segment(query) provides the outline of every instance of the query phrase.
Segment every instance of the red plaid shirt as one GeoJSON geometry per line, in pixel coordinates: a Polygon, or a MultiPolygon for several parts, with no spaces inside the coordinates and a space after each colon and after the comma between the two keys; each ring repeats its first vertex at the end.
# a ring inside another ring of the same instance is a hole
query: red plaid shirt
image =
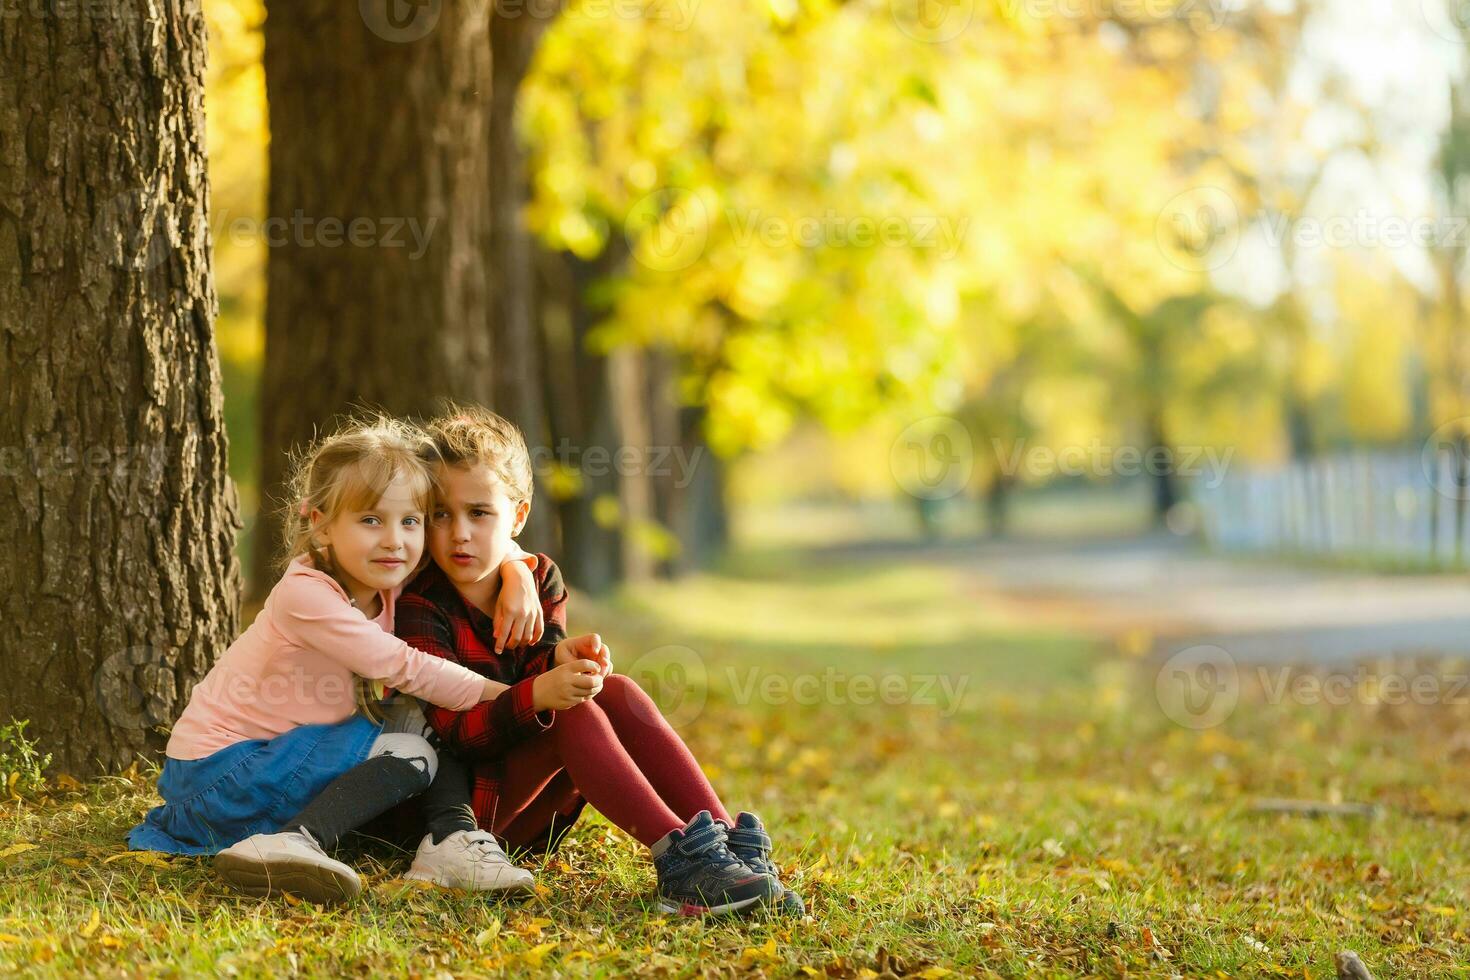
{"type": "MultiPolygon", "coordinates": [[[[502,785],[506,752],[550,727],[555,712],[534,710],[532,688],[534,678],[554,666],[555,646],[566,637],[567,592],[557,565],[540,553],[534,575],[545,618],[544,634],[538,643],[495,654],[493,618],[465,599],[438,567],[431,564],[407,586],[397,601],[394,632],[412,647],[458,663],[490,679],[509,685],[508,690],[461,713],[424,703],[425,717],[446,747],[473,768],[472,805],[481,828],[489,830],[502,785]]],[[[557,839],[571,825],[558,820],[555,828],[557,839]]],[[[546,840],[544,846],[554,846],[555,840],[546,840]]]]}

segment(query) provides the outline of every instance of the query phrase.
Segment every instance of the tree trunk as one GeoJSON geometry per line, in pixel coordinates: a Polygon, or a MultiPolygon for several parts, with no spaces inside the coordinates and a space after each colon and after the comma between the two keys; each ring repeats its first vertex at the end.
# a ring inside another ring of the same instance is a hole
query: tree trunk
{"type": "Polygon", "coordinates": [[[1288,379],[1288,387],[1285,398],[1285,411],[1288,442],[1292,460],[1298,462],[1312,459],[1316,454],[1316,442],[1312,414],[1306,400],[1296,389],[1295,383],[1288,379]]]}
{"type": "Polygon", "coordinates": [[[1003,539],[1009,534],[1012,496],[1015,486],[1016,478],[1008,473],[998,470],[994,475],[991,483],[985,492],[984,503],[987,535],[994,539],[1003,539]]]}
{"type": "MultiPolygon", "coordinates": [[[[491,321],[495,352],[495,408],[521,428],[540,476],[544,477],[548,443],[535,295],[535,243],[523,220],[528,191],[524,155],[515,135],[515,112],[520,86],[548,20],[522,5],[510,10],[496,9],[491,25],[493,80],[487,139],[491,159],[490,176],[491,215],[488,251],[493,300],[491,321]]],[[[555,509],[534,506],[520,540],[531,551],[554,548],[555,509]]]]}
{"type": "Polygon", "coordinates": [[[685,406],[679,413],[681,437],[676,448],[680,454],[672,460],[676,498],[670,524],[680,542],[681,549],[674,571],[679,574],[706,567],[728,547],[730,534],[728,506],[725,490],[726,464],[710,447],[704,436],[703,428],[707,412],[703,406],[685,406]]]}
{"type": "Polygon", "coordinates": [[[610,393],[618,438],[613,448],[619,485],[620,515],[623,531],[621,576],[627,582],[643,582],[653,577],[655,556],[649,547],[646,533],[656,523],[653,481],[646,462],[652,439],[648,391],[647,352],[641,348],[621,347],[611,351],[608,356],[610,393]],[[630,447],[635,451],[632,465],[618,462],[617,448],[630,447]]]}
{"type": "Polygon", "coordinates": [[[238,618],[237,511],[230,481],[213,325],[216,303],[211,267],[203,105],[206,45],[200,0],[121,0],[103,10],[76,4],[68,16],[0,17],[0,360],[6,380],[0,417],[0,586],[0,658],[8,672],[0,691],[0,718],[31,718],[29,733],[61,768],[81,775],[127,766],[138,753],[160,752],[166,740],[157,729],[178,717],[193,686],[235,634],[238,618]]]}
{"type": "Polygon", "coordinates": [[[364,407],[405,415],[428,415],[447,397],[490,404],[493,392],[485,254],[490,204],[487,141],[491,52],[488,4],[360,4],[329,0],[268,0],[264,58],[271,116],[270,252],[261,405],[262,512],[255,543],[253,593],[268,590],[278,569],[282,483],[288,452],[303,445],[338,416],[364,407]]]}
{"type": "Polygon", "coordinates": [[[1152,457],[1162,459],[1164,465],[1151,475],[1153,490],[1153,517],[1155,525],[1163,527],[1169,513],[1181,499],[1174,462],[1177,458],[1168,439],[1160,409],[1155,409],[1148,416],[1148,448],[1144,459],[1152,457]]]}
{"type": "Polygon", "coordinates": [[[644,352],[645,376],[645,396],[648,415],[648,449],[640,457],[646,465],[652,498],[652,520],[678,542],[674,551],[656,554],[656,573],[661,577],[672,577],[680,572],[690,558],[686,551],[690,544],[683,518],[686,502],[679,464],[684,450],[677,382],[678,366],[672,352],[658,348],[649,348],[644,352]]]}
{"type": "Polygon", "coordinates": [[[615,512],[619,490],[617,474],[609,461],[619,442],[612,411],[607,357],[588,348],[588,336],[600,314],[589,307],[585,296],[592,283],[616,269],[623,259],[622,252],[613,244],[591,264],[564,253],[540,253],[537,264],[542,273],[539,299],[547,345],[546,389],[556,461],[576,473],[576,486],[557,501],[562,551],[556,556],[570,584],[593,593],[604,593],[619,581],[623,539],[616,521],[607,519],[607,511],[615,512]]]}

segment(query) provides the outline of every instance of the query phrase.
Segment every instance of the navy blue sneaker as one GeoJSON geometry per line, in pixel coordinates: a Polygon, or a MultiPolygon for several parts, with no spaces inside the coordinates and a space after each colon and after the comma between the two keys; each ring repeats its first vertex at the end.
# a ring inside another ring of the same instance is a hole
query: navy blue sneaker
{"type": "MultiPolygon", "coordinates": [[[[758,816],[748,812],[742,812],[737,815],[735,826],[727,831],[728,847],[738,859],[753,871],[770,876],[779,882],[779,868],[770,858],[772,841],[758,816]]],[[[775,905],[775,910],[788,914],[800,916],[805,914],[805,906],[801,896],[783,885],[780,899],[775,905]]]]}
{"type": "Polygon", "coordinates": [[[681,830],[673,830],[651,847],[658,879],[659,907],[661,911],[686,916],[730,913],[778,900],[782,891],[779,881],[767,875],[754,872],[733,855],[727,846],[725,825],[714,820],[708,811],[701,811],[681,830]]]}

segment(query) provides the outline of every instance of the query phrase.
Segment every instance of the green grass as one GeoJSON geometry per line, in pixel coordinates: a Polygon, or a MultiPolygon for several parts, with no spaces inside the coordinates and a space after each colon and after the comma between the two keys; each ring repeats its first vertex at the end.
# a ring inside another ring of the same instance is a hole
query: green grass
{"type": "Polygon", "coordinates": [[[582,822],[560,852],[538,867],[539,895],[519,904],[399,886],[407,855],[359,854],[369,890],[355,906],[334,910],[236,898],[196,860],[144,861],[122,856],[121,836],[154,800],[145,772],[10,804],[0,831],[0,853],[35,844],[0,859],[0,969],[52,974],[501,974],[536,965],[575,975],[743,973],[1052,976],[1330,975],[1334,952],[1355,949],[1380,977],[1465,975],[1470,800],[1455,712],[1268,705],[1252,692],[1223,727],[1199,732],[1169,723],[1154,700],[1153,671],[1078,637],[1003,618],[953,565],[824,565],[808,554],[749,552],[717,573],[630,592],[600,607],[574,602],[573,628],[602,630],[622,668],[650,687],[677,720],[729,805],[759,809],[776,835],[778,859],[809,903],[808,920],[680,921],[651,912],[652,870],[638,845],[597,818],[582,822]],[[1376,801],[1385,811],[1379,820],[1262,816],[1249,808],[1256,796],[1376,801]],[[912,697],[929,676],[934,704],[883,704],[875,685],[894,674],[912,697]],[[817,679],[816,704],[795,704],[789,684],[802,675],[817,679]],[[857,675],[874,678],[873,704],[850,685],[857,675]]]}

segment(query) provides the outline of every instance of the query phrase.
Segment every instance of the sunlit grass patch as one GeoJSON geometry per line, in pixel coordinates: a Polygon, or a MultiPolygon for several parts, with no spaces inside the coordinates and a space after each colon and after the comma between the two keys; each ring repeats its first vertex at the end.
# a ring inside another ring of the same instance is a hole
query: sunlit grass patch
{"type": "Polygon", "coordinates": [[[121,835],[154,801],[146,772],[11,802],[0,844],[0,969],[53,974],[163,972],[263,975],[405,972],[464,975],[517,973],[534,966],[576,975],[747,973],[1052,976],[1328,975],[1335,952],[1353,948],[1382,976],[1457,976],[1470,957],[1466,892],[1470,802],[1452,719],[1373,707],[1271,703],[1251,687],[1222,726],[1196,731],[1171,722],[1156,703],[1151,667],[1117,658],[1080,637],[1008,619],[982,601],[955,567],[853,564],[833,569],[792,554],[757,577],[746,568],[637,591],[608,604],[573,603],[573,629],[601,629],[622,668],[634,670],[643,654],[676,646],[695,653],[702,673],[655,672],[659,694],[731,807],[759,809],[773,831],[790,883],[807,897],[810,919],[687,922],[652,912],[653,872],[640,846],[598,818],[583,821],[558,853],[537,866],[539,893],[524,902],[495,901],[404,885],[408,856],[377,848],[353,854],[369,885],[363,900],[343,910],[241,899],[222,888],[202,861],[125,856],[121,835]],[[848,686],[799,704],[794,679],[842,674],[971,677],[957,704],[865,700],[848,686]],[[1308,817],[1257,812],[1263,797],[1378,803],[1378,818],[1308,817]],[[749,668],[787,682],[774,698],[745,683],[749,668]]]}

